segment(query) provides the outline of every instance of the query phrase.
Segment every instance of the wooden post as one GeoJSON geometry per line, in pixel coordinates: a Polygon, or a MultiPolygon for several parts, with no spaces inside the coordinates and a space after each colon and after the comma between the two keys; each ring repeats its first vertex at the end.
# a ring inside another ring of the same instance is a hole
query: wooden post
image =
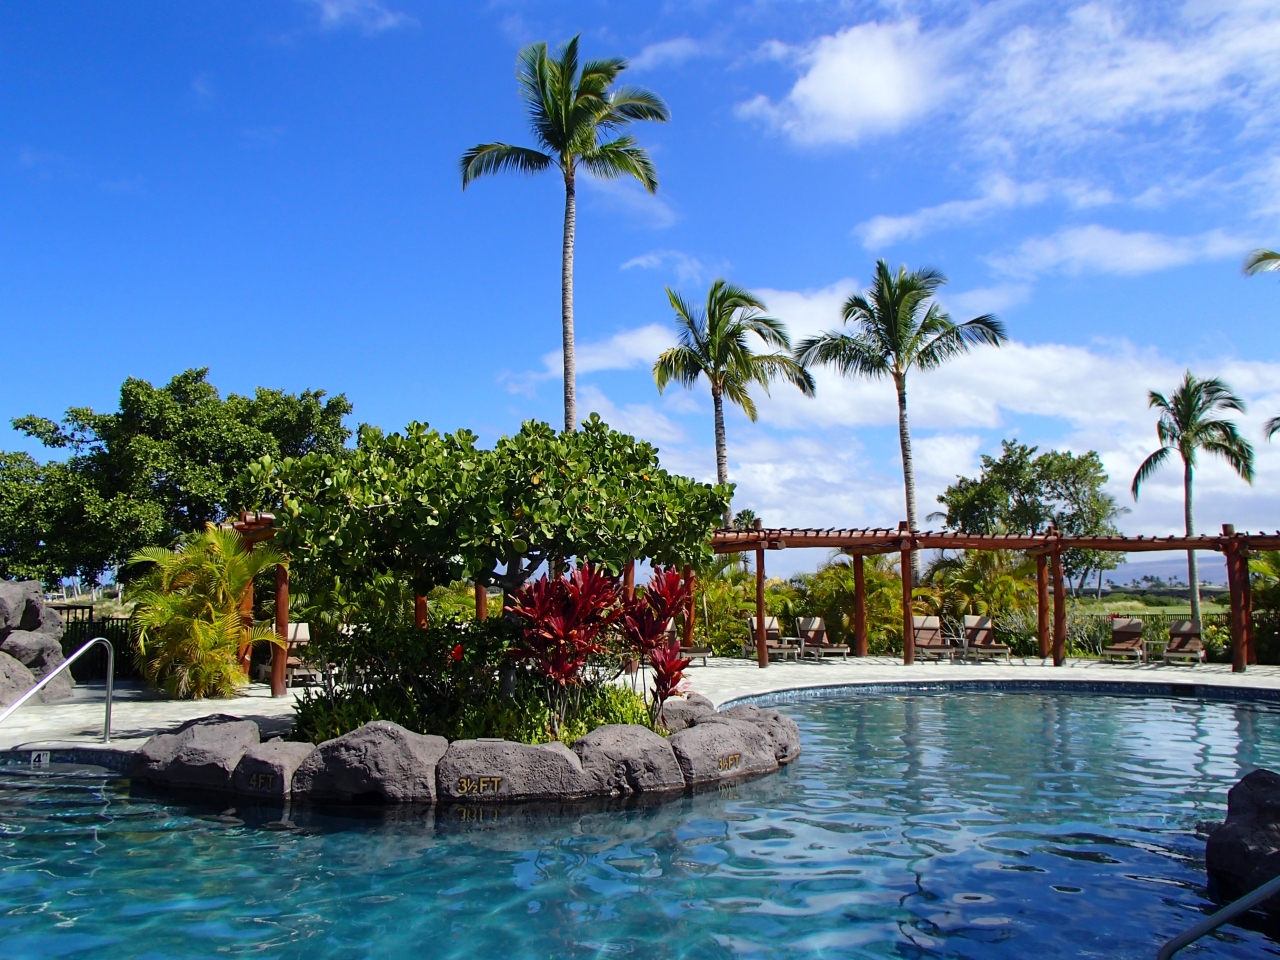
{"type": "MultiPolygon", "coordinates": [[[[1241,569],[1243,565],[1238,542],[1228,540],[1224,545],[1223,551],[1225,556],[1229,583],[1230,609],[1230,627],[1232,642],[1232,670],[1236,673],[1245,673],[1248,661],[1247,636],[1244,617],[1245,613],[1244,587],[1242,583],[1241,569]]],[[[1224,533],[1228,532],[1224,524],[1224,533]]]]}
{"type": "Polygon", "coordinates": [[[420,628],[426,628],[428,620],[428,613],[427,598],[423,595],[415,594],[415,606],[414,617],[415,627],[420,628]]]}
{"type": "Polygon", "coordinates": [[[1042,660],[1048,659],[1051,653],[1050,633],[1048,561],[1046,555],[1042,553],[1036,556],[1037,580],[1037,628],[1038,650],[1039,655],[1042,660]]]}
{"type": "Polygon", "coordinates": [[[683,577],[688,588],[688,594],[685,611],[683,629],[683,646],[688,647],[693,647],[695,638],[695,602],[696,578],[692,567],[686,565],[683,570],[683,577]]]}
{"type": "Polygon", "coordinates": [[[864,657],[868,655],[868,643],[866,621],[866,606],[864,556],[856,553],[853,558],[853,563],[855,587],[855,656],[864,657]]]}
{"type": "Polygon", "coordinates": [[[1054,621],[1053,626],[1053,658],[1055,666],[1062,666],[1065,661],[1067,624],[1065,587],[1061,548],[1055,548],[1052,554],[1053,604],[1054,621]]]}
{"type": "Polygon", "coordinates": [[[271,669],[271,687],[272,697],[281,697],[286,695],[286,684],[289,636],[289,576],[287,567],[280,563],[275,570],[275,630],[278,638],[283,642],[284,646],[273,646],[271,669]]]}
{"type": "MultiPolygon", "coordinates": [[[[241,625],[251,629],[253,625],[254,601],[254,592],[253,583],[250,582],[241,598],[240,609],[241,625]]],[[[238,656],[243,674],[248,676],[250,672],[250,667],[252,648],[248,643],[242,642],[238,650],[238,656]]],[[[246,548],[246,552],[251,552],[254,544],[250,543],[246,548]]]]}
{"type": "Polygon", "coordinates": [[[1257,665],[1257,651],[1254,632],[1252,596],[1247,557],[1241,552],[1240,560],[1243,619],[1248,665],[1257,665]]]}
{"type": "Polygon", "coordinates": [[[623,594],[625,599],[629,601],[635,599],[635,560],[629,562],[624,566],[623,583],[623,594]]]}
{"type": "Polygon", "coordinates": [[[767,668],[769,661],[766,639],[765,618],[765,580],[764,547],[763,543],[759,543],[756,548],[756,644],[758,664],[759,668],[767,668]]]}
{"type": "Polygon", "coordinates": [[[477,579],[474,585],[474,591],[476,614],[476,620],[480,622],[487,620],[488,614],[488,594],[487,585],[483,584],[477,579]]]}
{"type": "MultiPolygon", "coordinates": [[[[904,643],[903,656],[904,665],[913,665],[915,658],[915,642],[912,600],[913,578],[911,563],[913,550],[913,542],[909,536],[902,539],[901,559],[900,563],[902,588],[903,639],[904,643]]],[[[899,524],[899,530],[907,530],[907,525],[905,521],[899,524]]]]}

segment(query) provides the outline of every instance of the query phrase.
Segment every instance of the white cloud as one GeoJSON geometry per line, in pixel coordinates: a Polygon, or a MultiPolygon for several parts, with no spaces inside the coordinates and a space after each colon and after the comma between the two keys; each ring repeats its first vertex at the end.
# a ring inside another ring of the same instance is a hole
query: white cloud
{"type": "Polygon", "coordinates": [[[954,309],[969,315],[989,313],[999,313],[1024,303],[1030,298],[1031,288],[1028,284],[1010,283],[984,288],[977,288],[962,292],[945,294],[940,298],[948,308],[954,309]]]}
{"type": "Polygon", "coordinates": [[[1017,276],[1034,276],[1050,272],[1133,275],[1163,270],[1205,260],[1242,257],[1252,244],[1248,241],[1214,230],[1195,236],[1178,237],[1146,232],[1124,232],[1094,224],[1063,229],[1049,236],[1029,238],[1010,254],[989,257],[988,262],[999,271],[1017,276]]]}
{"type": "MultiPolygon", "coordinates": [[[[621,332],[604,341],[575,343],[576,373],[581,376],[596,372],[650,367],[662,351],[675,344],[675,335],[671,326],[652,324],[621,332]]],[[[539,382],[561,378],[563,374],[563,351],[559,349],[542,355],[543,369],[502,377],[508,388],[515,393],[531,393],[539,382]]]]}
{"type": "Polygon", "coordinates": [[[916,20],[893,23],[868,22],[847,28],[801,49],[772,44],[769,54],[776,59],[790,57],[802,72],[787,95],[776,103],[762,94],[738,107],[739,115],[758,119],[804,144],[855,143],[875,134],[894,132],[928,112],[948,92],[947,68],[950,57],[949,46],[940,35],[922,32],[916,20]]]}
{"type": "Polygon", "coordinates": [[[684,441],[686,437],[685,431],[668,417],[649,404],[629,404],[619,407],[596,386],[587,384],[578,392],[579,417],[585,418],[589,413],[596,413],[613,428],[659,445],[684,441]]]}
{"type": "Polygon", "coordinates": [[[403,12],[392,10],[377,0],[303,0],[318,9],[320,26],[325,29],[335,29],[347,27],[355,27],[370,35],[417,24],[415,18],[403,12]]]}
{"type": "Polygon", "coordinates": [[[629,67],[634,70],[644,70],[669,65],[678,65],[705,53],[703,45],[697,41],[687,37],[678,37],[645,46],[638,55],[629,61],[629,67]]]}
{"type": "Polygon", "coordinates": [[[1055,196],[1063,198],[1073,207],[1094,206],[1111,202],[1113,198],[1109,190],[1092,187],[1080,181],[1042,181],[1019,183],[1000,173],[983,184],[979,197],[967,200],[955,200],[921,209],[911,214],[899,216],[876,216],[858,225],[854,232],[869,250],[902,240],[915,238],[936,230],[974,222],[1000,211],[1041,204],[1055,196]]]}
{"type": "Polygon", "coordinates": [[[637,269],[660,269],[669,266],[674,270],[678,283],[701,283],[708,270],[699,259],[677,250],[654,250],[631,259],[623,263],[620,268],[624,270],[637,269]]]}

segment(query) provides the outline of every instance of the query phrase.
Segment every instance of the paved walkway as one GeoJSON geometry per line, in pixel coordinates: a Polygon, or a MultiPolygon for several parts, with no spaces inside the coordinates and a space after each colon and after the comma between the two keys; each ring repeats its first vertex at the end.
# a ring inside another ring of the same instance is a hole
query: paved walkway
{"type": "MultiPolygon", "coordinates": [[[[1073,660],[1058,669],[1038,659],[999,663],[965,664],[919,663],[907,668],[894,658],[830,659],[820,663],[775,662],[762,671],[754,662],[735,658],[713,658],[688,670],[692,689],[720,704],[739,697],[798,688],[860,684],[936,683],[957,680],[1042,680],[1088,682],[1194,683],[1199,686],[1280,690],[1280,667],[1254,666],[1244,674],[1232,674],[1229,665],[1172,666],[1073,660]]],[[[154,695],[136,684],[118,686],[113,709],[113,748],[131,751],[152,734],[169,730],[190,719],[217,713],[257,720],[265,737],[285,733],[291,725],[296,691],[283,698],[271,699],[267,685],[253,684],[245,695],[228,700],[176,701],[154,695]]],[[[23,707],[0,727],[0,751],[73,746],[98,746],[101,742],[104,690],[102,684],[80,684],[72,701],[23,707]]]]}

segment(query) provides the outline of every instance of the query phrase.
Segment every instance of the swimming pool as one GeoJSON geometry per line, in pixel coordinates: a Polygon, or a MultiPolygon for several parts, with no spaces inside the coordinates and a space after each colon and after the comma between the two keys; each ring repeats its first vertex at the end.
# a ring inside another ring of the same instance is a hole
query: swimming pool
{"type": "MultiPolygon", "coordinates": [[[[954,693],[831,697],[783,706],[801,725],[805,753],[777,775],[646,809],[561,813],[473,808],[394,810],[357,817],[310,812],[205,808],[140,795],[121,780],[0,775],[0,953],[7,957],[497,957],[503,960],[560,957],[1151,957],[1158,944],[1203,916],[1203,842],[1194,836],[1198,821],[1222,818],[1227,788],[1255,766],[1280,767],[1280,710],[1270,705],[1051,693],[954,693]]],[[[1231,928],[1186,956],[1280,955],[1263,934],[1231,928]]]]}

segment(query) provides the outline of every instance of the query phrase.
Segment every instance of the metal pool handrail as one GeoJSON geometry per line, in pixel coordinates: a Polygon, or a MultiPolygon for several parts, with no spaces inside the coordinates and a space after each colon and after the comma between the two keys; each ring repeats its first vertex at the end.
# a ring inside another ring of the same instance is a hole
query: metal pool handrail
{"type": "Polygon", "coordinates": [[[1157,954],[1157,960],[1168,960],[1178,951],[1280,892],[1280,876],[1277,876],[1248,894],[1231,903],[1226,907],[1201,921],[1181,934],[1165,943],[1157,954]]]}
{"type": "Polygon", "coordinates": [[[57,676],[68,669],[80,657],[96,644],[104,644],[107,649],[106,695],[105,704],[105,714],[103,732],[103,743],[110,743],[114,668],[114,650],[110,641],[103,637],[98,637],[90,640],[75,652],[56,668],[44,677],[23,695],[0,714],[1,724],[20,707],[34,696],[57,676]]]}

